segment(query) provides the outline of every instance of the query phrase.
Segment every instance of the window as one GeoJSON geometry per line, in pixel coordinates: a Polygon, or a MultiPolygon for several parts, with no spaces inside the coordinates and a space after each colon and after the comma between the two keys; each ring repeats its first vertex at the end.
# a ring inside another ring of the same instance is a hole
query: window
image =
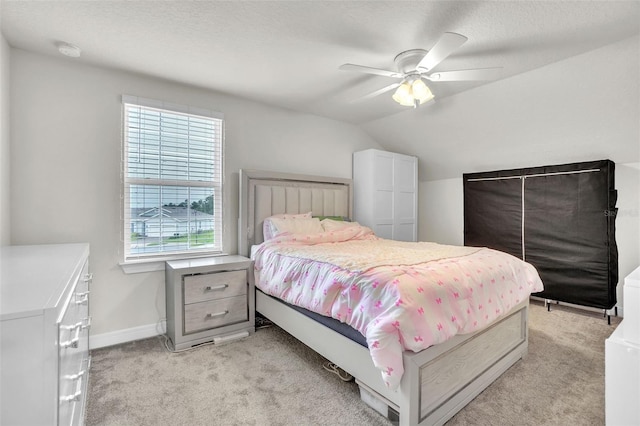
{"type": "Polygon", "coordinates": [[[222,252],[222,173],[223,118],[221,114],[129,96],[123,96],[124,114],[123,163],[124,257],[126,261],[154,258],[163,258],[178,254],[211,254],[222,252]]]}

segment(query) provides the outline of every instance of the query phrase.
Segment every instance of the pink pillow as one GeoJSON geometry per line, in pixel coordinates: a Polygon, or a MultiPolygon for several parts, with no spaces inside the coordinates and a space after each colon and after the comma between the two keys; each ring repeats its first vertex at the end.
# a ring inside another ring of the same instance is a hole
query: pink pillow
{"type": "Polygon", "coordinates": [[[321,221],[322,228],[323,226],[324,231],[336,231],[341,230],[348,227],[360,227],[361,225],[357,222],[338,221],[330,219],[325,219],[321,221]]]}
{"type": "Polygon", "coordinates": [[[264,241],[271,239],[278,233],[278,229],[276,227],[272,222],[271,219],[283,219],[287,220],[306,219],[312,219],[312,211],[307,213],[299,214],[279,214],[271,216],[265,219],[263,225],[263,233],[264,241]]]}
{"type": "Polygon", "coordinates": [[[284,232],[287,232],[291,234],[312,234],[325,232],[318,218],[295,219],[271,218],[270,222],[277,231],[272,235],[276,236],[284,232]]]}

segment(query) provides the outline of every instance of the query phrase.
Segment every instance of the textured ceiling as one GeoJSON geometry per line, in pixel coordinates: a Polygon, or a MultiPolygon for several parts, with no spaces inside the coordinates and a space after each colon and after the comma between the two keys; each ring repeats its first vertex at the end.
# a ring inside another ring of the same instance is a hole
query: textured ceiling
{"type": "MultiPolygon", "coordinates": [[[[341,64],[352,63],[393,70],[395,56],[402,51],[417,48],[430,49],[443,32],[458,32],[470,39],[435,69],[441,71],[473,68],[502,67],[501,78],[507,78],[638,34],[640,7],[639,1],[433,1],[411,2],[385,1],[272,1],[266,2],[170,1],[15,1],[0,0],[2,32],[12,47],[57,56],[56,43],[62,41],[78,45],[82,50],[81,62],[138,72],[291,109],[360,124],[401,112],[406,108],[396,104],[388,93],[367,101],[353,102],[356,98],[394,82],[391,78],[337,70],[341,64]]],[[[449,83],[431,83],[433,93],[439,100],[484,83],[449,83]]]]}

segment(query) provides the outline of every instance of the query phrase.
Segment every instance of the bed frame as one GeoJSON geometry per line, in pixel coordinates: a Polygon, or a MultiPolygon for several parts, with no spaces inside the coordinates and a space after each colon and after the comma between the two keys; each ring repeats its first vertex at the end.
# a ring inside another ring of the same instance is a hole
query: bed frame
{"type": "MultiPolygon", "coordinates": [[[[522,302],[490,326],[472,334],[456,336],[449,340],[416,353],[409,351],[403,352],[404,374],[398,389],[391,392],[382,381],[380,371],[373,364],[368,349],[256,289],[256,310],[315,351],[354,376],[360,388],[362,400],[385,416],[394,411],[399,414],[399,425],[442,425],[528,352],[528,299],[522,302]]],[[[252,245],[262,243],[262,226],[264,219],[274,214],[311,212],[315,215],[352,217],[352,184],[350,179],[331,178],[250,170],[240,170],[239,253],[248,256],[252,245]]]]}

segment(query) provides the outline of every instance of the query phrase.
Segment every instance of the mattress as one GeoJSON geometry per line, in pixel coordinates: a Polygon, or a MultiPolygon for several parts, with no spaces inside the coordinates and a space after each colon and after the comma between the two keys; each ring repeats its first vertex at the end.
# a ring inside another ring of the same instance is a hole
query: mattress
{"type": "Polygon", "coordinates": [[[297,311],[319,323],[348,338],[366,348],[368,347],[365,337],[361,333],[345,323],[341,322],[336,319],[310,311],[301,307],[285,302],[282,300],[272,296],[268,295],[267,296],[297,311]]]}

